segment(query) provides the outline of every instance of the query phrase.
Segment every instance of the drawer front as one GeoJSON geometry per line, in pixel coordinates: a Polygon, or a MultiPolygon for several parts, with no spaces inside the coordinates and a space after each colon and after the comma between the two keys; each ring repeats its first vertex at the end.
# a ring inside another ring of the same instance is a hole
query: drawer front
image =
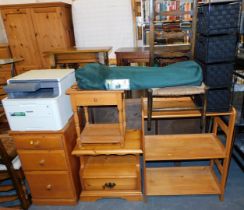
{"type": "Polygon", "coordinates": [[[25,151],[21,150],[23,151],[18,151],[18,153],[20,157],[23,169],[26,171],[39,170],[67,170],[67,165],[65,157],[64,151],[37,151],[39,150],[33,151],[25,151]]]}
{"type": "Polygon", "coordinates": [[[71,177],[68,172],[25,172],[26,177],[30,188],[31,192],[33,198],[44,198],[48,199],[57,198],[70,198],[74,197],[74,188],[73,190],[72,184],[71,177]]]}
{"type": "Polygon", "coordinates": [[[84,186],[83,186],[85,190],[136,190],[137,188],[137,179],[135,178],[117,178],[119,179],[113,178],[109,178],[107,179],[103,178],[99,178],[97,179],[84,179],[82,183],[83,183],[84,186]]]}
{"type": "Polygon", "coordinates": [[[104,93],[100,92],[102,93],[85,93],[73,96],[70,97],[75,97],[76,105],[81,106],[93,106],[100,105],[98,106],[105,105],[116,105],[118,104],[118,100],[121,95],[122,94],[114,93],[104,93]]]}
{"type": "Polygon", "coordinates": [[[33,134],[29,135],[13,135],[17,149],[36,149],[63,149],[63,144],[62,135],[36,135],[33,134]]]}

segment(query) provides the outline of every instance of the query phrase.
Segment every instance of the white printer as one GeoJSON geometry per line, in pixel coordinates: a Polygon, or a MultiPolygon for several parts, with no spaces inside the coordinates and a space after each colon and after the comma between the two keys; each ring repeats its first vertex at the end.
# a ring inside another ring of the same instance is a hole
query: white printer
{"type": "Polygon", "coordinates": [[[3,87],[9,96],[4,98],[2,102],[11,130],[16,131],[33,131],[50,130],[54,131],[62,129],[72,115],[71,105],[69,96],[66,95],[66,91],[75,81],[74,69],[60,69],[56,70],[52,69],[53,70],[32,70],[12,78],[7,81],[7,86],[3,87]]]}

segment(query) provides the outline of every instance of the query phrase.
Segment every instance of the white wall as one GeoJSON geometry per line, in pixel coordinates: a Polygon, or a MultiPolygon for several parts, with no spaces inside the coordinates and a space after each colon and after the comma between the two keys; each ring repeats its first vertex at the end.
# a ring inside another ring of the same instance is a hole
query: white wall
{"type": "MultiPolygon", "coordinates": [[[[131,0],[75,0],[73,3],[73,18],[75,37],[77,47],[87,47],[92,46],[96,47],[107,46],[112,46],[114,51],[121,47],[130,47],[134,45],[133,40],[133,24],[131,4],[131,0]]],[[[109,57],[116,57],[113,53],[109,57]]]]}
{"type": "Polygon", "coordinates": [[[9,4],[20,4],[29,3],[33,3],[48,2],[63,2],[72,3],[72,0],[0,0],[0,5],[9,4]]]}

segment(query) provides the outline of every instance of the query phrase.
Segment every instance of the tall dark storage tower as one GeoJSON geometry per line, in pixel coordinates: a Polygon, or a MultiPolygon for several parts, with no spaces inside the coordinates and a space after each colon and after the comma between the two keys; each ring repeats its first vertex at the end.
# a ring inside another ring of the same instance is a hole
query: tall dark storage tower
{"type": "Polygon", "coordinates": [[[203,78],[205,83],[209,88],[207,96],[207,104],[208,102],[207,111],[210,112],[216,112],[229,111],[231,103],[231,98],[232,76],[234,69],[234,62],[236,53],[237,39],[238,26],[240,10],[240,1],[229,1],[200,4],[198,7],[196,44],[195,45],[195,60],[202,66],[203,72],[203,78]]]}

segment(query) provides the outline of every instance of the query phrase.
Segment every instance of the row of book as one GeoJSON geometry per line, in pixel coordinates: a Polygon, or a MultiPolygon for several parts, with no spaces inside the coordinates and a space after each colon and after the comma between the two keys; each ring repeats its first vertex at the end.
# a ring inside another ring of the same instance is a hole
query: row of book
{"type": "MultiPolygon", "coordinates": [[[[192,20],[193,0],[166,0],[164,1],[155,1],[155,10],[154,8],[155,16],[155,21],[172,21],[179,20],[190,21],[192,20]]],[[[145,14],[144,16],[145,22],[149,22],[149,1],[145,1],[145,14]]]]}

